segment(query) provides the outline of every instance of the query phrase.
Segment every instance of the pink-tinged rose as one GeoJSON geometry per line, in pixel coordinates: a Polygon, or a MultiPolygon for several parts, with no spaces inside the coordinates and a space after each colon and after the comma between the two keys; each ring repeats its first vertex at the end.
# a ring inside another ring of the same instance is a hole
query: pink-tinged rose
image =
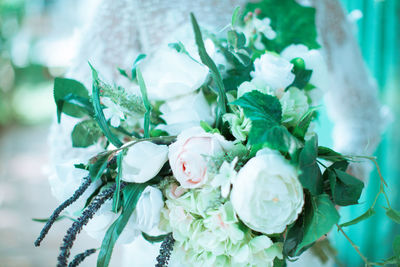
{"type": "Polygon", "coordinates": [[[197,188],[201,186],[206,182],[207,174],[207,156],[213,156],[227,152],[232,148],[233,143],[225,140],[223,136],[219,134],[206,133],[201,127],[194,127],[184,131],[178,135],[177,141],[169,146],[169,153],[168,157],[171,168],[175,177],[179,182],[183,188],[197,188]]]}

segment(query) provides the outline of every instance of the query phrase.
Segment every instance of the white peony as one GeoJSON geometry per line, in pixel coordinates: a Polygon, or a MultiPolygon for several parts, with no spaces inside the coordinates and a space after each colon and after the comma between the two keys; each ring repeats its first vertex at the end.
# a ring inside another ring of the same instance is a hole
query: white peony
{"type": "Polygon", "coordinates": [[[269,53],[265,53],[259,58],[254,61],[254,66],[255,70],[251,74],[253,78],[256,77],[264,80],[271,88],[275,90],[279,89],[283,89],[293,83],[295,76],[291,71],[294,66],[289,61],[277,55],[269,53]]]}
{"type": "Polygon", "coordinates": [[[174,175],[183,188],[194,188],[202,186],[206,182],[207,174],[207,161],[206,156],[215,156],[215,155],[227,152],[233,146],[232,142],[226,141],[222,135],[218,134],[213,134],[205,132],[201,127],[194,127],[184,131],[177,136],[177,141],[169,146],[169,152],[168,156],[170,165],[174,175]]]}
{"type": "Polygon", "coordinates": [[[164,125],[159,125],[158,128],[166,131],[171,135],[176,135],[186,129],[199,125],[200,121],[205,121],[209,124],[213,124],[215,119],[212,113],[211,106],[208,104],[202,91],[198,93],[193,93],[188,95],[173,99],[169,100],[160,107],[160,111],[164,114],[160,116],[168,124],[164,125]]]}
{"type": "Polygon", "coordinates": [[[168,147],[165,145],[158,145],[147,141],[143,141],[136,144],[129,148],[126,155],[123,159],[122,166],[122,180],[128,182],[142,183],[146,182],[156,176],[168,159],[168,147]]]}
{"type": "Polygon", "coordinates": [[[282,233],[288,225],[295,221],[302,209],[304,203],[303,196],[303,189],[298,179],[298,171],[278,152],[267,149],[263,149],[258,152],[255,157],[249,160],[244,167],[240,170],[236,179],[234,182],[230,198],[236,212],[241,219],[247,226],[256,231],[268,234],[282,233]]]}
{"type": "Polygon", "coordinates": [[[148,61],[142,63],[142,71],[144,80],[146,84],[147,90],[150,98],[156,100],[164,100],[191,93],[200,88],[205,81],[209,72],[208,68],[202,64],[196,61],[184,53],[180,53],[170,48],[164,48],[166,49],[161,49],[148,61]]]}
{"type": "Polygon", "coordinates": [[[323,57],[320,51],[315,49],[309,50],[305,45],[299,44],[297,45],[293,44],[284,49],[281,53],[281,56],[287,60],[290,61],[295,58],[301,57],[304,60],[306,69],[311,69],[313,72],[310,81],[310,83],[319,88],[323,89],[327,88],[328,83],[328,76],[327,67],[323,57]]]}

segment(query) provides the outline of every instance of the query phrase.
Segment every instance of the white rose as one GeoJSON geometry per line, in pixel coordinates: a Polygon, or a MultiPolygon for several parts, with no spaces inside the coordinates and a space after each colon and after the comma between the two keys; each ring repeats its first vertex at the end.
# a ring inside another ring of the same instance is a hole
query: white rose
{"type": "MultiPolygon", "coordinates": [[[[164,205],[161,191],[148,185],[142,193],[132,214],[127,224],[118,239],[118,244],[127,244],[133,242],[141,232],[149,232],[157,226],[160,220],[161,211],[164,205]]],[[[100,241],[104,238],[105,234],[108,229],[120,215],[113,212],[112,209],[112,200],[107,200],[95,214],[93,218],[89,221],[84,230],[93,238],[100,241]]]]}
{"type": "Polygon", "coordinates": [[[214,116],[212,115],[211,106],[207,102],[202,91],[198,93],[191,94],[181,97],[169,100],[160,107],[160,111],[162,112],[161,118],[164,119],[167,124],[165,125],[159,125],[158,128],[166,131],[171,135],[176,135],[186,129],[199,125],[200,121],[205,121],[209,124],[214,124],[214,116]]]}
{"type": "Polygon", "coordinates": [[[263,149],[257,153],[256,157],[249,160],[244,167],[240,170],[236,179],[233,184],[231,195],[231,201],[238,215],[245,224],[252,229],[267,234],[282,233],[288,225],[295,221],[302,209],[304,203],[303,196],[303,189],[298,179],[298,172],[283,156],[276,152],[268,149],[263,149]]]}
{"type": "Polygon", "coordinates": [[[180,183],[183,188],[194,188],[199,187],[206,182],[207,162],[206,156],[213,156],[227,151],[232,148],[233,144],[225,140],[223,136],[219,134],[206,133],[201,127],[194,127],[184,131],[178,135],[177,141],[169,146],[169,152],[168,157],[171,168],[175,177],[180,183]]]}
{"type": "Polygon", "coordinates": [[[157,145],[153,143],[147,141],[143,141],[136,144],[129,148],[126,155],[123,159],[122,166],[122,180],[128,182],[142,183],[146,182],[156,176],[163,166],[168,159],[168,147],[165,145],[157,145]]]}
{"type": "Polygon", "coordinates": [[[271,88],[275,90],[279,89],[283,89],[293,83],[295,76],[291,71],[294,66],[289,61],[279,56],[269,53],[265,53],[259,58],[254,61],[254,66],[255,70],[251,73],[252,77],[262,78],[271,88]]]}
{"type": "Polygon", "coordinates": [[[327,67],[323,57],[318,49],[309,50],[305,45],[299,44],[297,45],[291,45],[286,48],[281,52],[281,56],[287,60],[290,61],[295,58],[301,57],[304,60],[306,69],[311,69],[313,72],[310,81],[310,83],[322,89],[325,89],[329,83],[327,75],[328,77],[327,67]]]}
{"type": "Polygon", "coordinates": [[[282,122],[290,126],[296,126],[297,124],[303,116],[309,109],[308,99],[304,91],[299,89],[295,87],[291,87],[288,91],[286,91],[280,101],[282,108],[282,122]]]}
{"type": "Polygon", "coordinates": [[[195,61],[186,54],[178,52],[170,48],[166,48],[158,51],[149,61],[142,64],[142,72],[149,96],[151,99],[164,100],[191,93],[200,87],[205,81],[209,71],[207,67],[202,64],[195,61]]]}

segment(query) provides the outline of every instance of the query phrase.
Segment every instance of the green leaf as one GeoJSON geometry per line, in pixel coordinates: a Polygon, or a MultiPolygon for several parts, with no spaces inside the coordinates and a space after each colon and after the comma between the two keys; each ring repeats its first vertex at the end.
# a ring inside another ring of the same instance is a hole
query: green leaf
{"type": "Polygon", "coordinates": [[[152,109],[152,107],[149,100],[147,95],[147,91],[145,83],[142,76],[141,72],[139,68],[138,67],[136,71],[137,73],[137,78],[139,85],[143,101],[144,107],[145,105],[146,112],[144,115],[144,136],[145,138],[149,138],[150,136],[150,117],[152,109]]]}
{"type": "Polygon", "coordinates": [[[134,62],[131,72],[132,78],[132,80],[135,80],[137,77],[137,68],[142,61],[146,58],[146,54],[139,54],[134,62]]]}
{"type": "Polygon", "coordinates": [[[235,27],[235,26],[240,18],[240,6],[237,6],[234,10],[231,21],[231,26],[234,27],[235,27]]]}
{"type": "Polygon", "coordinates": [[[320,195],[323,191],[323,182],[321,172],[316,160],[317,158],[318,148],[317,137],[315,134],[310,140],[306,141],[304,147],[300,153],[299,158],[299,165],[301,172],[299,179],[304,188],[308,189],[312,195],[320,195]]]}
{"type": "Polygon", "coordinates": [[[211,72],[212,77],[216,84],[218,89],[218,103],[217,110],[216,126],[219,130],[222,125],[222,116],[226,113],[227,105],[227,100],[226,93],[222,79],[222,77],[216,65],[207,52],[204,44],[201,31],[197,21],[193,13],[191,13],[191,20],[195,36],[196,45],[197,45],[200,58],[203,64],[207,66],[211,72]]]}
{"type": "Polygon", "coordinates": [[[156,236],[151,236],[143,232],[142,231],[142,235],[145,240],[152,244],[156,243],[160,243],[161,242],[165,239],[168,234],[156,236]]]}
{"type": "Polygon", "coordinates": [[[89,63],[90,66],[92,70],[93,81],[92,96],[93,106],[95,111],[95,115],[94,117],[103,132],[106,137],[114,146],[118,147],[122,146],[122,143],[111,131],[104,116],[100,102],[100,82],[97,71],[93,68],[93,66],[89,63]]]}
{"type": "Polygon", "coordinates": [[[253,12],[257,7],[262,11],[258,16],[259,18],[263,18],[267,17],[271,19],[271,26],[277,35],[275,39],[270,40],[263,38],[268,50],[273,50],[280,53],[283,49],[292,44],[303,44],[312,50],[320,47],[317,41],[317,33],[315,21],[315,9],[313,8],[301,6],[294,0],[263,0],[256,3],[250,3],[245,7],[244,16],[249,12],[253,12]]]}
{"type": "Polygon", "coordinates": [[[304,140],[304,138],[306,134],[311,122],[313,119],[315,115],[315,111],[313,110],[309,110],[301,119],[293,130],[293,135],[298,138],[302,140],[304,140]]]}
{"type": "Polygon", "coordinates": [[[343,171],[338,169],[333,169],[337,176],[333,197],[336,205],[345,206],[357,204],[362,192],[364,186],[363,182],[351,175],[350,175],[343,171]]]}
{"type": "Polygon", "coordinates": [[[394,254],[398,256],[399,258],[400,256],[400,235],[397,235],[394,240],[393,245],[393,250],[394,254]]]}
{"type": "Polygon", "coordinates": [[[129,77],[126,71],[120,68],[118,68],[119,73],[123,76],[127,78],[129,78],[129,77]]]}
{"type": "Polygon", "coordinates": [[[87,147],[96,143],[101,136],[103,136],[103,134],[97,123],[94,120],[91,119],[83,121],[75,125],[71,134],[72,142],[72,146],[75,147],[83,147],[81,148],[87,147]]]}
{"type": "Polygon", "coordinates": [[[366,211],[366,212],[354,219],[350,221],[339,225],[341,228],[346,227],[357,224],[362,221],[366,220],[376,214],[375,210],[371,207],[371,208],[366,211]]]}
{"type": "Polygon", "coordinates": [[[101,153],[94,157],[90,159],[89,164],[89,174],[93,182],[99,179],[107,167],[108,162],[111,155],[111,153],[106,151],[106,152],[101,153]]]}
{"type": "Polygon", "coordinates": [[[220,134],[220,131],[218,129],[214,128],[211,127],[208,123],[204,121],[200,121],[200,125],[203,129],[205,131],[209,133],[216,133],[220,134]]]}
{"type": "Polygon", "coordinates": [[[292,71],[295,75],[295,79],[292,84],[287,87],[289,87],[294,86],[300,89],[304,89],[309,82],[313,71],[305,68],[305,63],[303,59],[301,58],[295,58],[290,62],[294,64],[294,67],[292,71]]]}
{"type": "Polygon", "coordinates": [[[246,39],[244,34],[240,32],[238,32],[234,30],[229,30],[227,34],[228,38],[227,39],[229,44],[236,50],[244,48],[244,47],[246,43],[246,39]]]}
{"type": "Polygon", "coordinates": [[[81,105],[77,105],[77,103],[71,103],[69,102],[75,98],[81,101],[83,99],[88,100],[89,96],[87,90],[83,84],[75,80],[63,78],[55,78],[54,85],[54,89],[53,93],[55,102],[57,106],[57,112],[58,122],[60,122],[61,112],[62,112],[70,116],[77,117],[81,117],[85,115],[85,113],[81,105]]]}
{"type": "Polygon", "coordinates": [[[393,221],[398,224],[400,224],[400,212],[391,208],[385,208],[386,210],[386,215],[393,221]]]}
{"type": "Polygon", "coordinates": [[[123,208],[121,214],[118,218],[108,229],[103,240],[97,261],[97,267],[107,267],[109,264],[114,246],[118,238],[127,224],[130,217],[134,210],[139,199],[141,194],[147,186],[147,184],[129,184],[123,189],[123,193],[124,199],[123,208]]]}
{"type": "MultiPolygon", "coordinates": [[[[46,223],[48,222],[50,218],[32,218],[32,222],[33,221],[41,223],[46,223]]],[[[74,221],[74,219],[70,217],[65,215],[60,215],[62,216],[58,216],[56,220],[55,218],[55,222],[58,221],[65,219],[69,219],[73,221],[74,221]]]]}
{"type": "Polygon", "coordinates": [[[288,229],[285,239],[283,249],[283,255],[291,257],[295,257],[298,245],[302,242],[304,235],[304,214],[302,213],[296,221],[288,229]]]}
{"type": "Polygon", "coordinates": [[[120,188],[122,173],[122,166],[123,154],[122,152],[118,154],[117,159],[117,171],[118,169],[117,175],[115,179],[116,187],[113,198],[112,211],[116,213],[118,212],[120,197],[120,188]]]}
{"type": "Polygon", "coordinates": [[[319,146],[318,149],[318,158],[320,158],[333,162],[341,161],[346,160],[341,154],[329,148],[321,146],[319,146]]]}
{"type": "Polygon", "coordinates": [[[299,251],[304,247],[314,242],[329,232],[333,226],[338,223],[340,217],[334,205],[326,194],[316,196],[312,196],[311,199],[312,210],[308,210],[305,215],[306,216],[305,220],[304,229],[305,232],[303,240],[296,250],[299,251]]]}

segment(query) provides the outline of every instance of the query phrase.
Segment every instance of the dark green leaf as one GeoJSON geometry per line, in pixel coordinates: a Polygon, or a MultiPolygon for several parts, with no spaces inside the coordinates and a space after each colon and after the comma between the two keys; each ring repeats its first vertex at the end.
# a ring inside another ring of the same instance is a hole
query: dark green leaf
{"type": "Polygon", "coordinates": [[[376,213],[374,209],[372,208],[370,208],[364,213],[358,217],[348,222],[341,224],[340,225],[341,228],[349,226],[356,224],[357,224],[362,221],[366,220],[371,217],[376,213]]]}
{"type": "Polygon", "coordinates": [[[98,258],[97,263],[97,267],[107,267],[109,264],[114,246],[118,238],[127,224],[130,217],[134,210],[142,192],[146,188],[147,184],[128,184],[123,190],[124,201],[121,215],[118,218],[108,229],[103,240],[100,252],[98,258]]]}
{"type": "Polygon", "coordinates": [[[138,67],[136,71],[137,73],[137,78],[141,93],[143,101],[144,107],[145,105],[146,112],[144,115],[144,136],[145,138],[149,138],[150,136],[150,117],[152,109],[152,107],[147,95],[147,91],[145,83],[142,76],[141,72],[139,68],[138,67]]]}
{"type": "Polygon", "coordinates": [[[329,148],[321,146],[319,146],[318,149],[318,158],[321,158],[332,162],[341,161],[342,161],[346,159],[339,153],[329,148]]]}
{"type": "Polygon", "coordinates": [[[393,243],[393,250],[394,254],[398,256],[399,258],[400,256],[400,235],[397,235],[394,240],[393,243]]]}
{"type": "Polygon", "coordinates": [[[398,224],[400,224],[400,212],[391,208],[385,208],[386,210],[386,215],[393,221],[398,224]]]}
{"type": "Polygon", "coordinates": [[[142,61],[146,58],[146,54],[139,54],[134,62],[131,72],[132,78],[132,80],[135,80],[137,77],[137,68],[142,61]]]}
{"type": "Polygon", "coordinates": [[[122,164],[123,154],[122,152],[118,154],[117,159],[117,171],[118,169],[117,175],[115,179],[116,187],[113,198],[113,203],[112,208],[113,212],[117,213],[118,212],[120,197],[120,188],[122,172],[122,164]]]}
{"type": "Polygon", "coordinates": [[[315,111],[313,110],[311,110],[305,114],[301,119],[296,126],[293,131],[293,135],[298,138],[302,140],[304,140],[304,138],[306,134],[310,124],[313,119],[315,115],[315,111]]]}
{"type": "Polygon", "coordinates": [[[334,205],[326,194],[311,197],[312,210],[308,210],[305,215],[306,216],[305,220],[304,229],[305,232],[303,240],[296,250],[299,251],[304,247],[314,242],[326,234],[331,230],[332,226],[338,223],[340,217],[334,205]]]}
{"type": "Polygon", "coordinates": [[[309,82],[313,71],[308,69],[305,69],[305,64],[303,59],[299,58],[296,58],[290,61],[293,63],[294,67],[292,71],[295,75],[295,79],[291,85],[289,85],[289,87],[294,86],[300,89],[302,89],[306,87],[306,86],[309,82]]]}
{"type": "Polygon", "coordinates": [[[109,152],[104,152],[92,158],[89,162],[89,174],[93,182],[99,179],[107,167],[108,161],[111,155],[109,152]]]}
{"type": "Polygon", "coordinates": [[[262,11],[257,17],[262,18],[267,17],[271,19],[271,26],[277,35],[275,39],[271,40],[264,38],[267,46],[268,50],[273,50],[280,53],[283,49],[292,44],[303,44],[307,46],[311,49],[315,49],[320,47],[317,41],[317,32],[315,22],[315,9],[313,8],[301,6],[294,0],[264,0],[254,3],[249,3],[245,8],[244,14],[251,12],[258,8],[262,11]]]}
{"type": "Polygon", "coordinates": [[[114,146],[118,147],[122,146],[122,143],[111,131],[104,116],[100,102],[100,82],[97,71],[93,68],[93,66],[89,64],[92,70],[93,81],[92,96],[93,105],[95,112],[95,117],[94,117],[104,134],[107,138],[114,146]]]}
{"type": "Polygon", "coordinates": [[[362,192],[364,186],[363,182],[356,178],[339,169],[333,169],[337,177],[333,198],[334,198],[335,204],[342,206],[346,206],[350,205],[357,204],[362,192]]]}
{"type": "Polygon", "coordinates": [[[306,141],[305,145],[300,153],[299,158],[299,165],[301,172],[299,179],[302,184],[304,188],[308,189],[312,195],[317,195],[323,193],[323,182],[321,172],[316,160],[317,158],[318,149],[317,136],[313,136],[310,140],[306,141]]]}
{"type": "Polygon", "coordinates": [[[222,77],[216,65],[207,52],[204,44],[201,31],[197,21],[193,13],[191,13],[191,20],[195,36],[196,45],[197,45],[200,58],[203,64],[207,66],[210,69],[212,77],[217,86],[218,90],[218,101],[217,112],[216,125],[219,130],[222,125],[222,116],[226,113],[227,105],[227,100],[223,80],[222,82],[222,77]]]}
{"type": "Polygon", "coordinates": [[[296,220],[294,224],[289,227],[286,235],[283,247],[283,255],[291,257],[295,257],[298,245],[302,242],[304,235],[304,214],[302,213],[297,220],[296,220]]]}
{"type": "Polygon", "coordinates": [[[151,236],[143,232],[142,231],[142,235],[145,240],[152,244],[156,243],[160,243],[161,242],[166,238],[168,234],[156,236],[151,236]]]}
{"type": "Polygon", "coordinates": [[[74,128],[71,134],[72,142],[72,146],[75,147],[87,147],[96,143],[101,136],[103,136],[103,134],[97,123],[95,121],[90,119],[91,120],[87,120],[80,122],[74,126],[74,128]]]}
{"type": "Polygon", "coordinates": [[[82,99],[87,100],[89,97],[88,92],[84,85],[79,82],[75,80],[63,78],[55,78],[54,85],[54,89],[53,93],[55,102],[57,106],[57,111],[58,121],[60,121],[61,113],[62,112],[68,115],[75,117],[81,117],[85,115],[85,111],[82,109],[81,105],[77,105],[76,103],[68,103],[75,98],[82,101],[82,99]]]}

